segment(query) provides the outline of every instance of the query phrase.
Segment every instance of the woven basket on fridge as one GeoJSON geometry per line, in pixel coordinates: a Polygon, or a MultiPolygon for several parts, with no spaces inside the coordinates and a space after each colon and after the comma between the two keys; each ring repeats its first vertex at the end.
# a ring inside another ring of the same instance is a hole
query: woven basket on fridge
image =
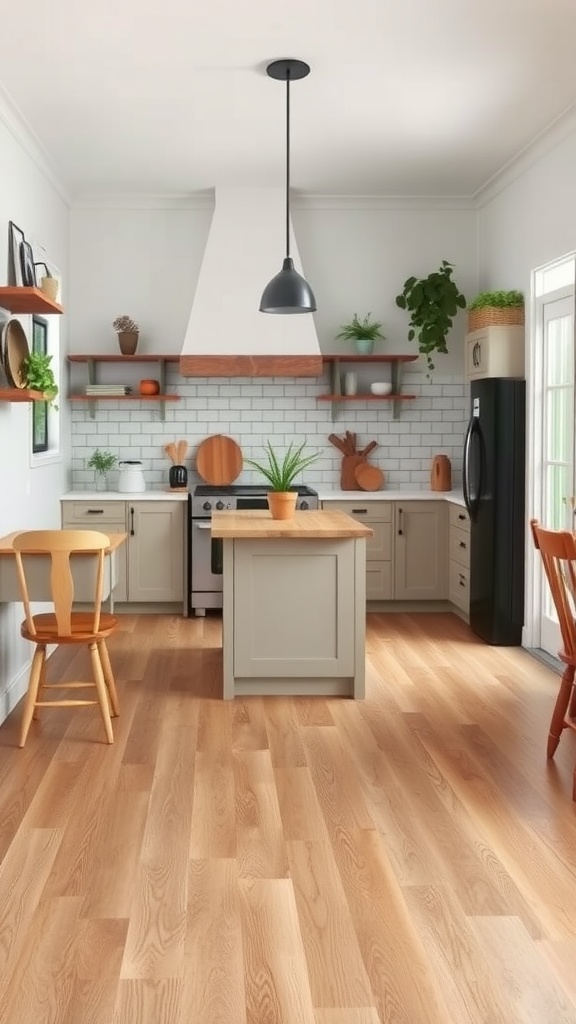
{"type": "Polygon", "coordinates": [[[523,326],[525,322],[525,311],[523,306],[507,307],[493,307],[488,306],[475,309],[468,310],[468,333],[489,326],[523,326]]]}

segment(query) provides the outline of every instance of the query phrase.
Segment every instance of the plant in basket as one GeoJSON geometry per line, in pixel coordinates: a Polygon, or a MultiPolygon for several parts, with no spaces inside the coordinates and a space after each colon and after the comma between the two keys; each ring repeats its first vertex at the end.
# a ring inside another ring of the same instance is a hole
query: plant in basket
{"type": "Polygon", "coordinates": [[[525,306],[523,292],[516,290],[481,291],[470,303],[467,308],[468,316],[468,328],[469,332],[488,326],[523,326],[525,321],[525,306]]]}

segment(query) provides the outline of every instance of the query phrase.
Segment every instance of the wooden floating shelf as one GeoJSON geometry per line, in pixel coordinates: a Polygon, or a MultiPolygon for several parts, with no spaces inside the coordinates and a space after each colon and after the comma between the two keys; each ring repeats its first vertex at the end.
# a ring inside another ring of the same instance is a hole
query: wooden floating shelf
{"type": "Polygon", "coordinates": [[[401,355],[383,354],[379,354],[363,355],[359,353],[355,354],[346,354],[342,355],[338,354],[323,354],[323,362],[331,363],[335,361],[348,363],[353,362],[392,363],[403,363],[415,361],[418,357],[417,355],[405,354],[401,355]]]}
{"type": "Polygon", "coordinates": [[[357,401],[395,401],[414,400],[417,396],[410,394],[401,394],[375,395],[371,393],[358,393],[354,395],[340,395],[334,394],[318,395],[317,398],[320,401],[338,402],[357,401]]]}
{"type": "Polygon", "coordinates": [[[46,401],[46,395],[42,392],[25,388],[15,388],[0,388],[0,401],[14,403],[18,403],[38,401],[46,401]]]}
{"type": "Polygon", "coordinates": [[[112,354],[69,354],[67,358],[69,362],[86,363],[92,362],[103,363],[137,363],[160,362],[179,362],[181,356],[172,354],[168,355],[164,354],[142,354],[126,355],[118,353],[112,354]]]}
{"type": "Polygon", "coordinates": [[[39,288],[29,287],[1,286],[0,291],[0,307],[7,309],[11,312],[23,314],[63,314],[63,308],[60,304],[48,298],[39,288]]]}
{"type": "Polygon", "coordinates": [[[120,395],[111,394],[109,395],[73,395],[69,396],[69,401],[180,401],[180,396],[171,394],[142,395],[140,394],[120,395]]]}

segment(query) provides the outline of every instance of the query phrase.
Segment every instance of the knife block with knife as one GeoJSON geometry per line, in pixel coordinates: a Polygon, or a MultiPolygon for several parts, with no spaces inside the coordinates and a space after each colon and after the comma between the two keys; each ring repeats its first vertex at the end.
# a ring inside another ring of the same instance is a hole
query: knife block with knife
{"type": "Polygon", "coordinates": [[[366,458],[378,445],[374,439],[361,450],[357,451],[356,443],[357,435],[347,430],[343,439],[334,434],[330,434],[328,439],[343,455],[341,467],[341,489],[345,491],[350,490],[378,490],[384,485],[384,475],[378,467],[367,466],[366,458]]]}

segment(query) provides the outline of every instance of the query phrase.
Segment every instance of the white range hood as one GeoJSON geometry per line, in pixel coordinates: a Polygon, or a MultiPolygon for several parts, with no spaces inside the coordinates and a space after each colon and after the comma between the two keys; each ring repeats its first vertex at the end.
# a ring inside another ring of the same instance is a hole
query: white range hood
{"type": "MultiPolygon", "coordinates": [[[[319,376],[322,371],[322,357],[312,314],[266,314],[258,310],[264,286],[281,270],[285,247],[284,230],[285,192],[280,189],[216,188],[215,209],[180,359],[180,374],[185,376],[319,376]]],[[[297,271],[303,272],[294,236],[291,229],[291,254],[297,271]]]]}

